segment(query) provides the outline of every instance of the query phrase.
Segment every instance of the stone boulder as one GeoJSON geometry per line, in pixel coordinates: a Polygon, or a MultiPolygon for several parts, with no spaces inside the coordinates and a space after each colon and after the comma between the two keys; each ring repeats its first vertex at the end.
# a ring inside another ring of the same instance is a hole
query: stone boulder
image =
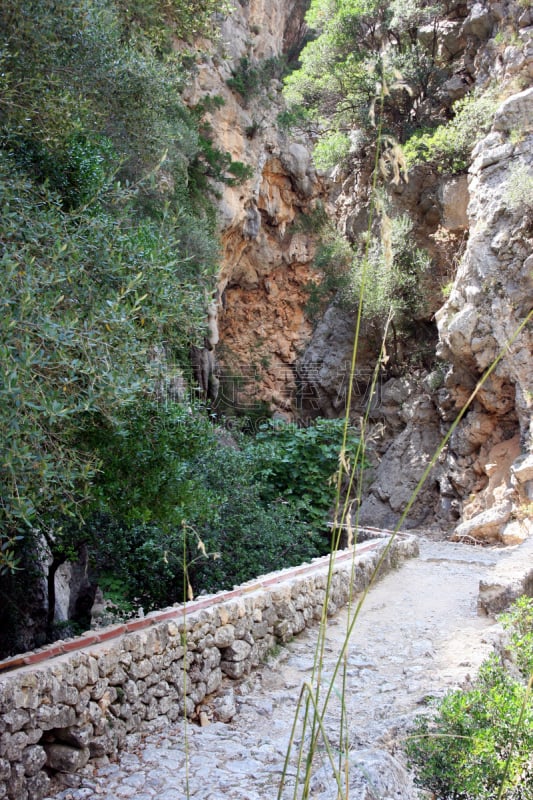
{"type": "Polygon", "coordinates": [[[462,29],[463,34],[476,37],[477,39],[484,40],[488,38],[495,24],[495,18],[491,10],[484,4],[479,2],[475,2],[463,24],[462,29]]]}
{"type": "Polygon", "coordinates": [[[88,748],[77,748],[64,744],[53,743],[45,745],[46,757],[46,763],[49,768],[62,773],[74,773],[82,769],[87,763],[89,759],[90,753],[88,748]]]}

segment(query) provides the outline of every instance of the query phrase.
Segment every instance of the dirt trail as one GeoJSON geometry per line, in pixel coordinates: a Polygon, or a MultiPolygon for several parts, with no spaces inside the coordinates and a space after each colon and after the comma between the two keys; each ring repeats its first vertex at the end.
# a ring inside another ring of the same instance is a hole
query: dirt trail
{"type": "MultiPolygon", "coordinates": [[[[348,713],[351,761],[350,800],[413,800],[418,795],[402,763],[401,742],[410,720],[427,706],[428,695],[439,695],[473,675],[490,650],[498,629],[493,619],[477,616],[478,581],[486,579],[494,565],[506,557],[503,551],[421,539],[421,557],[407,561],[399,569],[386,575],[370,592],[350,640],[347,656],[346,708],[348,713]]],[[[265,800],[275,798],[300,688],[311,674],[317,630],[309,630],[284,647],[272,662],[260,668],[235,688],[228,685],[223,701],[233,719],[228,723],[217,722],[203,727],[187,725],[188,768],[185,757],[183,724],[162,727],[145,736],[130,736],[129,751],[122,754],[118,762],[88,772],[79,786],[56,792],[57,800],[82,800],[96,796],[108,800],[130,797],[140,800],[181,800],[187,796],[185,787],[188,773],[189,796],[198,800],[265,800]]],[[[347,611],[343,610],[329,621],[324,666],[324,680],[332,673],[346,633],[347,611]]],[[[316,800],[336,800],[336,787],[325,763],[317,763],[309,795],[316,800]]],[[[340,710],[338,694],[334,691],[325,724],[334,746],[338,741],[340,710]]],[[[293,797],[289,786],[282,797],[293,797]]]]}

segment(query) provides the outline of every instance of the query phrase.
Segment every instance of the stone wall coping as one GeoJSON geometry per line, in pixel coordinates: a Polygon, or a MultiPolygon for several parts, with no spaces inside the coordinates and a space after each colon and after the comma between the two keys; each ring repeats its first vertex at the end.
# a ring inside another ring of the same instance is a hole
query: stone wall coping
{"type": "MultiPolygon", "coordinates": [[[[77,637],[66,640],[59,640],[48,645],[30,652],[17,655],[0,661],[0,683],[10,673],[48,661],[78,651],[85,650],[121,637],[125,634],[131,633],[151,627],[165,621],[181,619],[199,611],[289,580],[296,577],[329,569],[331,555],[314,559],[308,563],[266,574],[228,590],[200,597],[184,604],[180,604],[158,611],[151,612],[145,616],[99,629],[90,630],[77,637]]],[[[362,532],[368,532],[373,538],[356,544],[352,547],[332,554],[334,564],[346,562],[363,553],[373,550],[382,542],[383,538],[389,538],[392,534],[402,538],[407,535],[365,527],[362,532]]]]}
{"type": "Polygon", "coordinates": [[[157,718],[171,723],[184,716],[197,720],[202,711],[214,720],[228,721],[231,717],[224,705],[225,681],[239,681],[266,660],[273,647],[290,641],[304,630],[333,615],[353,597],[366,591],[377,577],[418,554],[418,538],[406,533],[395,537],[377,534],[374,538],[304,564],[264,575],[232,589],[148,614],[149,615],[88,633],[2,662],[4,672],[0,677],[0,796],[14,800],[40,800],[47,795],[53,773],[68,773],[73,781],[89,762],[112,758],[131,741],[127,738],[149,728],[157,718]]]}

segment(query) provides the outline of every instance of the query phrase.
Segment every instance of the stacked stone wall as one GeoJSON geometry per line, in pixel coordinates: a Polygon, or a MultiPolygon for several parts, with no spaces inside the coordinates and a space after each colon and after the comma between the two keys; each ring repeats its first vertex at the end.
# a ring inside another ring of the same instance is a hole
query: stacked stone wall
{"type": "MultiPolygon", "coordinates": [[[[225,679],[240,679],[261,663],[276,643],[285,642],[322,617],[328,579],[328,558],[317,560],[310,565],[275,573],[228,592],[153,614],[139,620],[99,631],[0,663],[0,669],[7,670],[0,678],[0,796],[15,800],[40,800],[47,792],[53,772],[77,773],[92,759],[108,759],[127,743],[127,737],[159,718],[171,722],[184,714],[194,718],[199,706],[219,689],[225,679]]],[[[332,570],[327,612],[329,616],[347,602],[350,592],[365,590],[382,558],[381,571],[387,570],[406,557],[417,555],[416,539],[400,535],[390,544],[388,537],[360,545],[355,556],[349,550],[337,555],[332,570]]]]}

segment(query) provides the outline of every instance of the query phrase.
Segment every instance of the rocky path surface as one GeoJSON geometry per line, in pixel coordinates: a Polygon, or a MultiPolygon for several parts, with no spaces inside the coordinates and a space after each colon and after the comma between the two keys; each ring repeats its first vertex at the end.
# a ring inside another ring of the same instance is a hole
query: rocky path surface
{"type": "MultiPolygon", "coordinates": [[[[350,799],[355,800],[412,800],[418,795],[402,763],[401,744],[410,719],[427,707],[427,696],[440,694],[464,681],[468,674],[474,674],[492,646],[497,630],[493,620],[476,615],[478,583],[489,575],[492,567],[505,556],[502,551],[451,543],[420,540],[421,557],[407,561],[372,588],[351,637],[347,655],[346,709],[349,716],[350,756],[350,799]]],[[[218,700],[218,713],[231,721],[215,721],[202,727],[192,724],[160,724],[147,734],[130,736],[128,751],[123,751],[118,762],[89,768],[77,786],[57,789],[54,800],[119,800],[123,798],[169,800],[269,800],[277,797],[280,777],[300,689],[311,674],[318,630],[309,630],[281,649],[273,659],[239,684],[228,685],[222,700],[218,700]]],[[[345,636],[348,615],[345,609],[329,621],[324,664],[324,680],[331,674],[345,636]]],[[[326,765],[318,759],[312,780],[310,797],[320,800],[336,800],[336,787],[326,765]]],[[[340,706],[337,692],[333,692],[325,724],[333,746],[339,741],[340,706]]],[[[292,797],[290,777],[283,797],[292,797]]]]}

